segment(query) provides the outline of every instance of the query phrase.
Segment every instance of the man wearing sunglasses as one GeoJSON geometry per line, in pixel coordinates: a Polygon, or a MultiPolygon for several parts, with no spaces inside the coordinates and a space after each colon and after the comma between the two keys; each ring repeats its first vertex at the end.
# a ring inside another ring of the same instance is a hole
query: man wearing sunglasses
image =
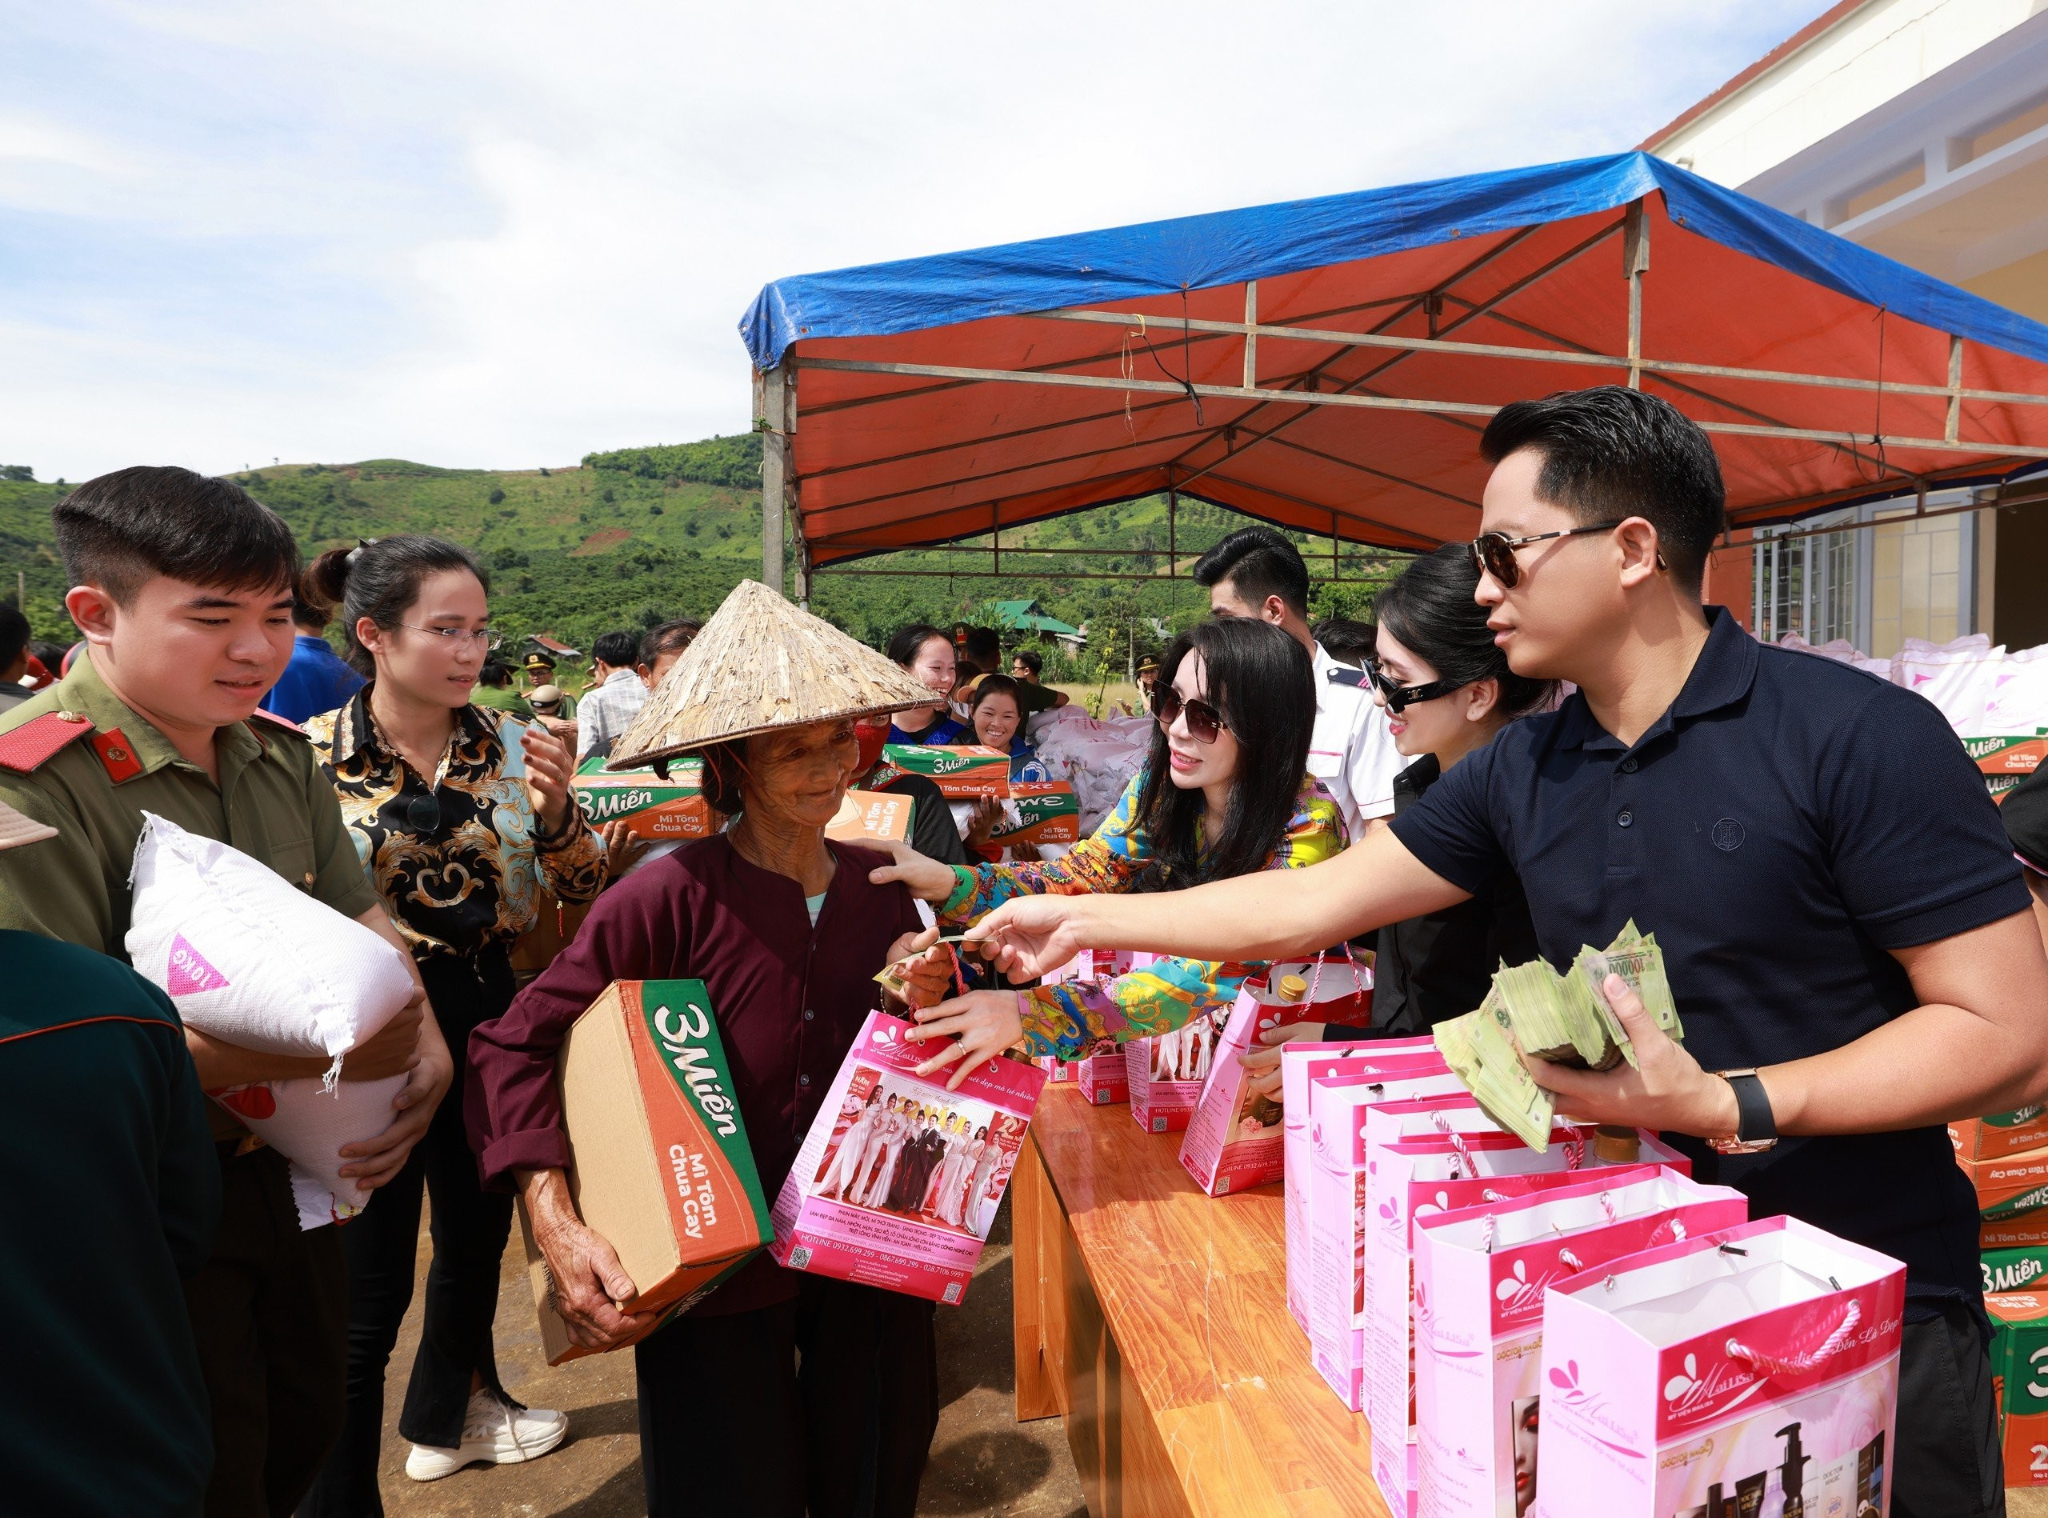
{"type": "Polygon", "coordinates": [[[1308,769],[1337,802],[1351,842],[1360,841],[1370,820],[1394,811],[1394,778],[1405,765],[1394,746],[1385,716],[1362,687],[1360,671],[1335,660],[1312,636],[1307,617],[1310,576],[1297,548],[1282,535],[1264,526],[1236,530],[1204,554],[1193,567],[1193,578],[1209,590],[1211,614],[1218,618],[1252,618],[1279,625],[1312,655],[1317,704],[1308,769]]]}
{"type": "MultiPolygon", "coordinates": [[[[1480,442],[1494,469],[1483,496],[1477,598],[1515,673],[1577,684],[1560,710],[1523,719],[1454,768],[1389,826],[1330,862],[1157,896],[1042,897],[1008,903],[975,929],[1014,976],[1063,963],[1082,947],[1274,960],[1459,903],[1502,867],[1522,877],[1543,957],[1564,967],[1582,944],[1608,943],[1628,918],[1659,938],[1687,1037],[1671,1041],[1616,978],[1607,983],[1641,1064],[1598,1074],[1529,1062],[1568,1117],[1661,1129],[1694,1158],[1696,1177],[1745,1190],[1755,1217],[1789,1214],[1905,1262],[1907,1286],[1892,1510],[1903,1515],[1978,1515],[2004,1512],[1972,1189],[1953,1161],[1944,1122],[2026,1106],[2048,1095],[2048,962],[1998,815],[1953,731],[1924,699],[1836,662],[1759,646],[1724,609],[1701,605],[1702,571],[1723,522],[1723,483],[1708,437],[1668,403],[1637,391],[1604,387],[1504,407],[1480,442]]],[[[971,1061],[985,1033],[966,1029],[971,1061]]]]}

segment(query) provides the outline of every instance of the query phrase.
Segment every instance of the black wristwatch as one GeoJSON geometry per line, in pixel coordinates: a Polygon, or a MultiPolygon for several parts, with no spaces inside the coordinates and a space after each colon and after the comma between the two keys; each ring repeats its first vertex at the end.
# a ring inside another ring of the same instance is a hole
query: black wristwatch
{"type": "Polygon", "coordinates": [[[1760,1153],[1773,1147],[1779,1139],[1768,1095],[1756,1070],[1752,1068],[1714,1072],[1729,1083],[1735,1094],[1738,1106],[1738,1126],[1733,1136],[1708,1139],[1709,1146],[1723,1155],[1742,1155],[1760,1153]]]}

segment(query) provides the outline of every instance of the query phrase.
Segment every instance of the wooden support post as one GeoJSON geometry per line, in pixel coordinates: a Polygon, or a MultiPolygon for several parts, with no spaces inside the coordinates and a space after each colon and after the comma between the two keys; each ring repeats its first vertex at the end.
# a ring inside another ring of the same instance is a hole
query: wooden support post
{"type": "Polygon", "coordinates": [[[1331,514],[1332,563],[1332,581],[1341,581],[1341,553],[1338,517],[1334,510],[1331,514]]]}
{"type": "Polygon", "coordinates": [[[991,504],[992,527],[991,531],[992,553],[991,574],[1000,577],[1001,570],[1000,551],[1000,503],[995,502],[991,504]]]}
{"type": "Polygon", "coordinates": [[[1649,268],[1649,229],[1645,199],[1639,198],[1627,206],[1624,227],[1624,274],[1628,281],[1627,346],[1628,388],[1641,389],[1642,329],[1642,276],[1649,268]]]}
{"type": "Polygon", "coordinates": [[[1950,443],[1959,442],[1959,433],[1963,359],[1963,340],[1958,336],[1951,335],[1950,340],[1948,372],[1948,396],[1944,440],[1950,443]]]}
{"type": "MultiPolygon", "coordinates": [[[[795,368],[787,362],[769,371],[754,371],[754,427],[763,437],[762,539],[762,582],[779,593],[785,591],[785,524],[797,489],[792,438],[796,421],[795,368]]],[[[800,552],[800,593],[807,600],[809,575],[807,552],[800,552]]]]}
{"type": "Polygon", "coordinates": [[[1243,365],[1243,387],[1254,390],[1257,386],[1257,281],[1246,281],[1245,290],[1245,331],[1243,365]]]}

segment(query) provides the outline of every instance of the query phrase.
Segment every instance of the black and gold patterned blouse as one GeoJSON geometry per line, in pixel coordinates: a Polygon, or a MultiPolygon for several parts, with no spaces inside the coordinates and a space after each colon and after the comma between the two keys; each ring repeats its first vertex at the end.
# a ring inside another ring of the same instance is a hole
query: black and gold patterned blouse
{"type": "Polygon", "coordinates": [[[505,946],[535,925],[543,891],[568,904],[594,901],[606,878],[606,848],[572,803],[561,837],[544,841],[527,792],[521,723],[506,713],[469,705],[456,712],[457,724],[430,785],[382,737],[369,710],[369,686],[344,705],[305,724],[340,797],[342,811],[371,884],[393,915],[417,959],[439,954],[472,955],[494,942],[505,946]]]}

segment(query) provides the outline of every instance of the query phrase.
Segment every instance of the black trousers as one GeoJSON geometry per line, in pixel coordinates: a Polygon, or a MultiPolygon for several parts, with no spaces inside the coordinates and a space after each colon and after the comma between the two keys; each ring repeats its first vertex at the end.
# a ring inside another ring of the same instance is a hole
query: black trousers
{"type": "Polygon", "coordinates": [[[1961,1302],[1942,1302],[1940,1317],[1903,1328],[1891,1518],[2005,1518],[2004,1477],[1989,1356],[1976,1316],[1961,1302]]]}
{"type": "Polygon", "coordinates": [[[423,1328],[398,1425],[404,1439],[441,1448],[459,1446],[473,1372],[502,1396],[492,1339],[500,1272],[511,1224],[513,1197],[484,1191],[464,1127],[462,1087],[468,1035],[478,1023],[501,1014],[515,991],[510,965],[501,950],[472,961],[436,957],[419,967],[438,1022],[456,1062],[456,1079],[403,1169],[341,1230],[347,1257],[348,1309],[347,1413],[342,1435],[302,1512],[303,1518],[383,1518],[377,1476],[382,1433],[386,1368],[412,1297],[423,1190],[431,1195],[432,1262],[426,1280],[423,1328]]]}
{"type": "Polygon", "coordinates": [[[185,1295],[213,1417],[214,1457],[204,1508],[207,1518],[286,1518],[308,1490],[342,1427],[347,1300],[346,1272],[340,1230],[332,1226],[301,1232],[285,1159],[267,1147],[236,1157],[234,1141],[217,1144],[222,1184],[222,1216],[214,1251],[200,1271],[185,1281],[185,1295]]]}
{"type": "Polygon", "coordinates": [[[643,1475],[648,1518],[700,1518],[709,1514],[748,1514],[752,1518],[911,1518],[939,1411],[932,1302],[806,1274],[794,1301],[727,1316],[684,1315],[635,1347],[643,1475]]]}

